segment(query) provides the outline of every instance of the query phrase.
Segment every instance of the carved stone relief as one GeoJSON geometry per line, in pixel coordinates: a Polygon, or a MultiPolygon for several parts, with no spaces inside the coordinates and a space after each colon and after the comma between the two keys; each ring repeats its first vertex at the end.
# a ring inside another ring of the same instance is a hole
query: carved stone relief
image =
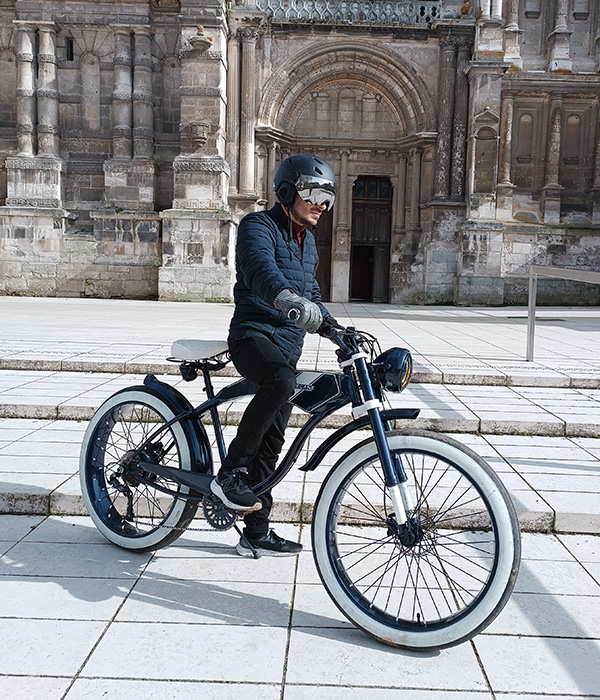
{"type": "Polygon", "coordinates": [[[393,140],[399,136],[398,121],[387,102],[377,93],[370,92],[352,83],[341,83],[307,93],[296,108],[293,120],[289,120],[289,129],[299,137],[308,137],[362,140],[393,140]]]}

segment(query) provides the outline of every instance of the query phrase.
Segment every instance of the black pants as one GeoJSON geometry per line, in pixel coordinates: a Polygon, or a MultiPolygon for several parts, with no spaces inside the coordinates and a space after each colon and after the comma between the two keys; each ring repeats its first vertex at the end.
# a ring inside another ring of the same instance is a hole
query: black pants
{"type": "MultiPolygon", "coordinates": [[[[279,348],[265,336],[250,336],[231,340],[229,344],[231,357],[236,368],[243,377],[258,385],[259,389],[245,410],[236,434],[229,447],[228,454],[221,468],[221,473],[242,467],[247,468],[252,486],[257,484],[274,472],[284,441],[284,435],[292,408],[288,401],[295,389],[295,377],[294,368],[286,359],[279,348]]],[[[271,492],[266,492],[258,496],[263,505],[261,509],[245,516],[245,535],[251,538],[260,537],[268,532],[272,499],[271,492]]]]}

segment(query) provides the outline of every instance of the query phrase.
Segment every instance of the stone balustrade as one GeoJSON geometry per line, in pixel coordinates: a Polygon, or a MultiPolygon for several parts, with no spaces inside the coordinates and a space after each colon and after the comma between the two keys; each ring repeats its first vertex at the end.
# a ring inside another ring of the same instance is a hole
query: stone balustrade
{"type": "Polygon", "coordinates": [[[268,17],[276,19],[295,20],[310,20],[336,22],[364,22],[414,24],[428,24],[441,17],[442,2],[408,2],[404,1],[388,2],[371,2],[367,0],[351,2],[344,0],[257,0],[256,5],[258,9],[266,13],[268,17]]]}

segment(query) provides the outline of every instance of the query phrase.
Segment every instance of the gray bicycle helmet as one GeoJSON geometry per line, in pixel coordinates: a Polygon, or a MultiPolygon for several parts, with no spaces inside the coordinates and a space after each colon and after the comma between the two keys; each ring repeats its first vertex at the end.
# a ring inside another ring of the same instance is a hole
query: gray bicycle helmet
{"type": "Polygon", "coordinates": [[[332,208],[335,198],[337,189],[335,175],[332,168],[322,159],[316,156],[307,154],[299,154],[286,158],[280,165],[275,176],[273,188],[279,201],[287,208],[291,207],[297,194],[306,202],[317,205],[327,205],[327,210],[332,208]]]}

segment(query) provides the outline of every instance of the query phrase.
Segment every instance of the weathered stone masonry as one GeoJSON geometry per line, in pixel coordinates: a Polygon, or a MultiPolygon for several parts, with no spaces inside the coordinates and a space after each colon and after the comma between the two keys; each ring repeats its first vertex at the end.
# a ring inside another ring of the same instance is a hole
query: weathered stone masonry
{"type": "MultiPolygon", "coordinates": [[[[529,264],[600,269],[600,3],[593,0],[457,0],[389,3],[297,0],[152,0],[58,1],[0,0],[0,294],[215,300],[231,299],[236,225],[242,215],[273,203],[272,177],[281,159],[299,150],[319,153],[335,167],[340,193],[332,215],[324,217],[316,234],[321,260],[319,278],[325,298],[420,303],[497,304],[526,303],[529,264]]],[[[599,303],[596,286],[540,279],[537,296],[541,303],[599,303]]]]}

